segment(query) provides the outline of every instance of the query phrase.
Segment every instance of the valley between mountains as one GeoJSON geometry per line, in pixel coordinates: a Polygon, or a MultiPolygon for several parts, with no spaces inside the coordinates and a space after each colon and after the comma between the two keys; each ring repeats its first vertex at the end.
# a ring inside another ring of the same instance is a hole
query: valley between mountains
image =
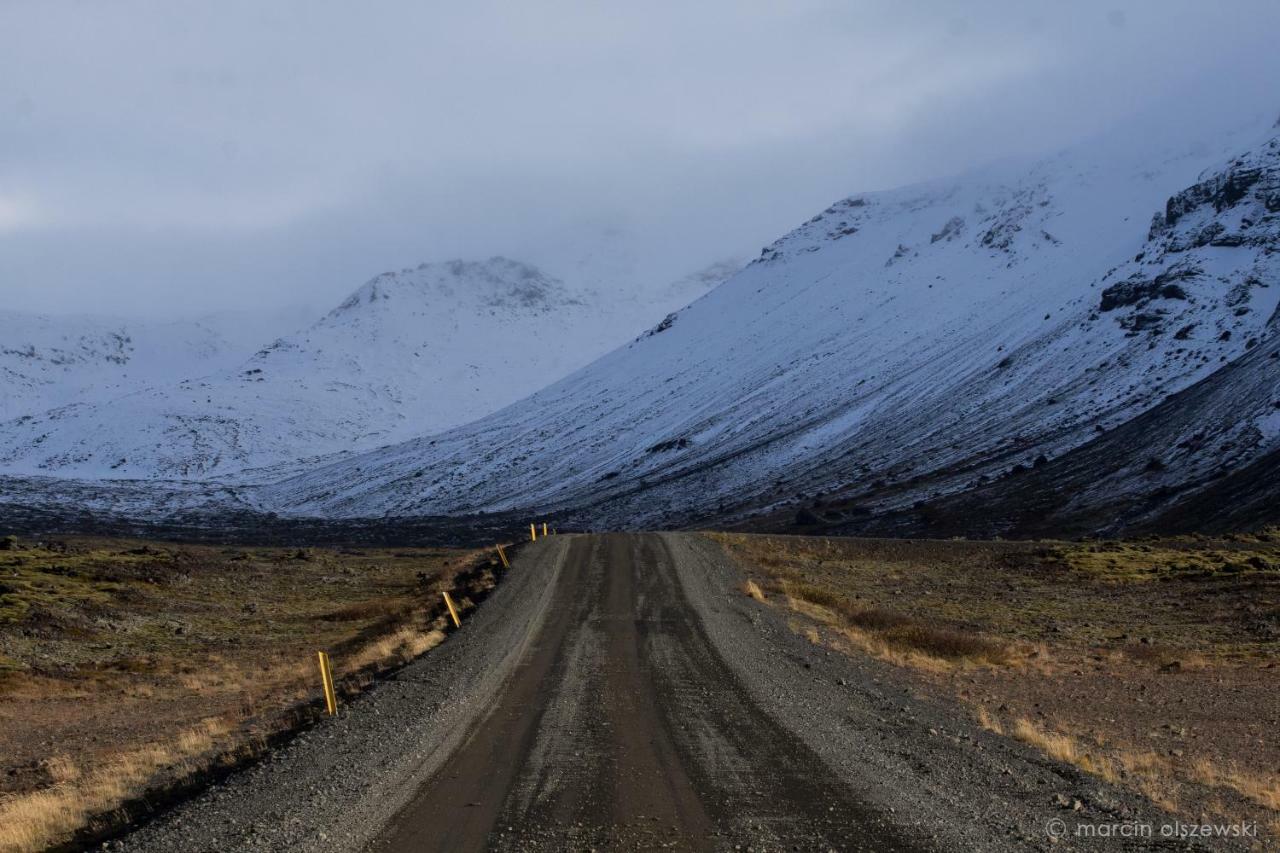
{"type": "Polygon", "coordinates": [[[0,369],[0,853],[1058,853],[1280,852],[1280,24],[1280,3],[812,0],[796,3],[97,3],[45,0],[0,6],[0,369]]]}
{"type": "Polygon", "coordinates": [[[973,850],[1266,848],[1280,828],[1274,702],[1280,607],[1280,125],[1270,115],[1240,127],[1119,128],[1042,160],[997,163],[960,177],[841,198],[742,264],[731,262],[621,296],[511,258],[433,262],[377,275],[320,318],[281,318],[282,332],[242,351],[261,326],[227,317],[158,326],[100,318],[0,317],[17,331],[0,350],[0,744],[10,758],[0,784],[0,848],[29,852],[59,846],[147,851],[705,849],[973,850]],[[1151,841],[1093,834],[1098,826],[1175,827],[1151,841]],[[315,661],[340,690],[320,704],[315,661]],[[1205,841],[1178,826],[1233,832],[1205,841]]]}
{"type": "Polygon", "coordinates": [[[1189,519],[1219,530],[1266,520],[1274,503],[1280,422],[1280,268],[1280,128],[1268,121],[1233,129],[1171,127],[1161,135],[1114,132],[1038,162],[1000,164],[957,179],[844,198],[763,250],[758,259],[679,310],[653,314],[647,330],[619,341],[623,321],[602,321],[596,307],[536,269],[509,260],[427,266],[375,278],[304,333],[280,339],[231,372],[99,403],[77,403],[0,425],[1,500],[35,520],[72,502],[95,518],[199,527],[220,515],[289,520],[442,519],[460,530],[486,528],[531,511],[577,527],[664,527],[708,524],[904,535],[1027,535],[1187,529],[1189,519]]]}

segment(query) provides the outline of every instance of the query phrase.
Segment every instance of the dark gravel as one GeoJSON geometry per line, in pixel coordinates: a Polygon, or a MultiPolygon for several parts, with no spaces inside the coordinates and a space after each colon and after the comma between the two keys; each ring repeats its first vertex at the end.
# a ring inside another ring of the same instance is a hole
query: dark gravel
{"type": "Polygon", "coordinates": [[[1159,837],[1159,826],[1172,820],[1142,799],[1047,758],[1021,743],[983,731],[961,711],[918,697],[908,675],[874,659],[845,657],[813,645],[787,627],[787,614],[741,593],[742,574],[713,541],[691,534],[612,535],[603,537],[558,536],[525,548],[512,571],[474,617],[437,649],[259,764],[109,847],[137,851],[551,850],[574,849],[915,850],[1188,849],[1159,837]],[[1051,839],[1046,828],[1057,819],[1071,833],[1078,824],[1151,823],[1156,839],[1051,839]]]}
{"type": "Polygon", "coordinates": [[[556,536],[524,547],[516,564],[481,608],[438,648],[357,699],[256,766],[234,776],[123,839],[106,843],[108,849],[165,853],[188,851],[319,851],[360,850],[460,744],[490,707],[542,624],[571,539],[556,536]]]}
{"type": "MultiPolygon", "coordinates": [[[[1160,838],[1161,827],[1175,820],[1143,798],[1110,785],[1071,766],[1059,764],[1020,742],[983,730],[963,712],[918,697],[907,677],[890,665],[867,657],[852,657],[819,648],[787,627],[785,614],[741,593],[742,573],[717,544],[703,537],[685,534],[660,534],[677,567],[686,596],[700,615],[708,637],[760,708],[826,760],[861,801],[890,814],[902,830],[944,849],[973,851],[1210,849],[1204,845],[1160,838]],[[1048,825],[1060,819],[1071,835],[1078,824],[1150,824],[1154,838],[1049,838],[1048,825]]],[[[1211,849],[1237,849],[1223,842],[1214,842],[1211,849]]]]}

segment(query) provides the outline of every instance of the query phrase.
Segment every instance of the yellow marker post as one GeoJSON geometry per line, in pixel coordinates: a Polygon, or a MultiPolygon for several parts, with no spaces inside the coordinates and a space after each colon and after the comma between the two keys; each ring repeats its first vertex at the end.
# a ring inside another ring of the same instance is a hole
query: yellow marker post
{"type": "Polygon", "coordinates": [[[496,549],[503,567],[508,569],[510,568],[510,564],[501,545],[495,545],[496,549]]]}
{"type": "Polygon", "coordinates": [[[460,628],[461,624],[457,611],[451,597],[447,591],[442,593],[442,595],[456,628],[460,628]]]}
{"type": "Polygon", "coordinates": [[[548,536],[548,526],[546,522],[542,522],[542,534],[544,537],[548,536]]]}
{"type": "Polygon", "coordinates": [[[336,714],[336,697],[330,660],[325,651],[317,652],[327,713],[331,716],[336,714]]]}
{"type": "Polygon", "coordinates": [[[537,541],[537,536],[536,526],[534,523],[530,523],[531,541],[537,541]]]}

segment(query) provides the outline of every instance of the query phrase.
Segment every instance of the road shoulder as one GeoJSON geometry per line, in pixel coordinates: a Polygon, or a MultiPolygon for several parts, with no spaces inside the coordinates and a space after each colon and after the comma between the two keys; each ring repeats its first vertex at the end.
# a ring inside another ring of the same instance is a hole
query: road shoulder
{"type": "Polygon", "coordinates": [[[360,851],[456,749],[488,711],[542,624],[572,537],[562,535],[526,547],[506,577],[475,615],[436,649],[342,708],[336,717],[325,720],[255,766],[233,776],[126,837],[110,843],[110,849],[164,853],[187,851],[360,851]]]}
{"type": "Polygon", "coordinates": [[[1018,849],[1187,849],[1187,845],[1155,839],[1091,838],[1052,843],[1047,828],[1054,819],[1069,826],[1149,823],[1157,827],[1171,819],[1138,796],[1115,788],[1069,765],[1058,764],[1023,744],[983,730],[964,713],[927,699],[905,672],[872,658],[848,656],[816,646],[790,628],[785,614],[742,593],[743,573],[715,542],[695,534],[662,533],[689,602],[701,618],[708,638],[761,708],[813,750],[844,780],[856,797],[882,813],[908,835],[942,848],[987,851],[1018,849]],[[1062,798],[1080,809],[1061,807],[1062,798]]]}

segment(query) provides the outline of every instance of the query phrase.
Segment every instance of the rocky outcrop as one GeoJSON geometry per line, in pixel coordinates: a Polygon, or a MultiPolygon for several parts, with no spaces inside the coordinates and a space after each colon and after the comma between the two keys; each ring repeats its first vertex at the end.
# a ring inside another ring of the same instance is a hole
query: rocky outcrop
{"type": "Polygon", "coordinates": [[[1184,300],[1188,298],[1187,291],[1178,283],[1203,276],[1203,271],[1195,267],[1182,267],[1168,270],[1149,280],[1133,277],[1103,290],[1099,310],[1106,312],[1128,306],[1144,306],[1157,298],[1184,300]]]}

